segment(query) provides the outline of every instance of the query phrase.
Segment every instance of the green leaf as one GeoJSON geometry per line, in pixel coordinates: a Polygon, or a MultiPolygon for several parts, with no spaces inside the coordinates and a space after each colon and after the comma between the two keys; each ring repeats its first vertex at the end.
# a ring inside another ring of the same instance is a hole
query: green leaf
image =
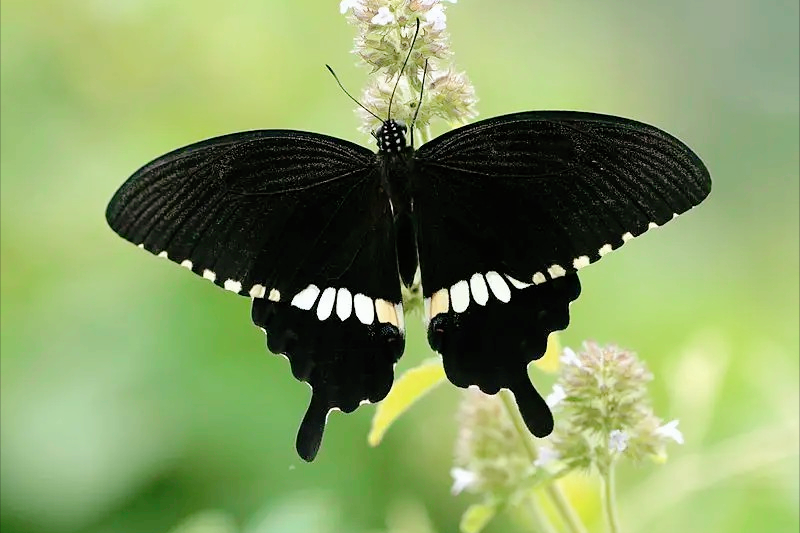
{"type": "Polygon", "coordinates": [[[560,362],[561,346],[558,333],[553,332],[548,337],[547,346],[545,354],[533,363],[541,370],[548,373],[555,373],[559,370],[560,362]]]}
{"type": "Polygon", "coordinates": [[[478,533],[484,529],[497,512],[497,508],[495,505],[483,503],[484,504],[474,504],[469,507],[461,517],[460,526],[461,533],[478,533]]]}
{"type": "Polygon", "coordinates": [[[446,379],[440,358],[426,360],[416,367],[407,371],[396,380],[386,398],[378,405],[372,421],[372,426],[368,436],[368,443],[372,446],[377,446],[392,423],[419,399],[446,379]]]}

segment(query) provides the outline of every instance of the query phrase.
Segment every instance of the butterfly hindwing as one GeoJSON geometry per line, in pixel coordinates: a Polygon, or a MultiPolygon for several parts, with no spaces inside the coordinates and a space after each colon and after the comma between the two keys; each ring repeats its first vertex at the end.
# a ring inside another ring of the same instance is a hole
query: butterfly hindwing
{"type": "Polygon", "coordinates": [[[526,365],[545,351],[547,334],[569,324],[568,304],[581,292],[576,272],[633,238],[698,204],[710,191],[710,176],[698,157],[677,139],[651,126],[621,118],[588,113],[547,111],[500,116],[454,130],[420,147],[415,158],[414,204],[422,284],[430,321],[428,335],[432,346],[442,354],[449,378],[460,387],[475,384],[490,393],[504,387],[514,391],[527,424],[535,434],[542,434],[553,421],[544,403],[528,383],[526,365]]]}
{"type": "Polygon", "coordinates": [[[162,156],[135,173],[118,191],[107,208],[108,223],[121,236],[155,254],[169,258],[226,289],[253,298],[252,320],[267,333],[269,349],[288,356],[294,377],[313,386],[312,400],[297,437],[298,453],[308,461],[316,455],[329,409],[337,408],[349,413],[363,401],[378,401],[386,395],[393,380],[393,366],[404,350],[403,318],[391,208],[381,188],[380,171],[375,154],[350,142],[315,134],[277,129],[233,134],[197,143],[162,156]]]}
{"type": "Polygon", "coordinates": [[[492,271],[485,274],[474,274],[467,283],[468,287],[460,286],[435,293],[428,305],[434,315],[429,319],[428,338],[431,347],[442,355],[444,367],[449,381],[462,388],[477,384],[485,393],[493,394],[506,387],[514,393],[524,421],[534,435],[541,437],[548,435],[553,430],[553,419],[544,401],[528,379],[527,368],[530,361],[540,358],[545,352],[548,336],[551,332],[567,328],[569,321],[569,304],[580,295],[580,285],[577,274],[570,274],[544,284],[521,287],[508,277],[492,271]],[[472,299],[464,311],[456,312],[453,305],[459,300],[472,299]],[[444,307],[445,298],[449,307],[444,307]]]}

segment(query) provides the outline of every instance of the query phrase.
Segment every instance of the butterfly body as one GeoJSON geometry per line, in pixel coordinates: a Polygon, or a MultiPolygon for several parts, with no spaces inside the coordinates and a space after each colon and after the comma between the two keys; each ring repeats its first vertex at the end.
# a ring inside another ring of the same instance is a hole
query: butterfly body
{"type": "Polygon", "coordinates": [[[377,157],[381,171],[381,184],[389,202],[395,228],[398,269],[402,283],[406,286],[411,286],[418,265],[416,242],[416,232],[413,211],[413,189],[420,186],[414,167],[414,149],[406,143],[406,129],[404,125],[393,120],[387,120],[374,134],[377,141],[378,150],[377,157]]]}
{"type": "Polygon", "coordinates": [[[252,298],[252,320],[266,333],[269,350],[287,355],[294,377],[312,385],[312,398],[298,434],[297,450],[306,461],[315,458],[330,409],[353,411],[360,403],[380,401],[391,387],[394,367],[406,344],[401,285],[410,286],[419,268],[429,344],[442,355],[448,380],[461,387],[476,385],[489,394],[508,387],[514,394],[525,422],[534,435],[547,435],[553,428],[552,414],[527,377],[527,364],[544,354],[548,333],[568,327],[569,305],[581,292],[577,271],[639,235],[700,203],[710,191],[710,176],[699,158],[679,140],[652,126],[613,116],[564,111],[535,111],[497,117],[453,130],[415,149],[407,142],[405,125],[389,119],[375,132],[378,154],[350,142],[318,134],[286,130],[263,130],[216,137],[166,154],[138,170],[113,197],[105,214],[111,227],[124,238],[157,255],[168,258],[228,290],[252,298]]]}

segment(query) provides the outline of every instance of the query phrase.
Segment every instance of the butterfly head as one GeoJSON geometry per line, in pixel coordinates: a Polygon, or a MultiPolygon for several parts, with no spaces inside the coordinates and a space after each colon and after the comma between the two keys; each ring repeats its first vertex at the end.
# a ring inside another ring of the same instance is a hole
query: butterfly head
{"type": "Polygon", "coordinates": [[[380,152],[398,153],[402,151],[406,148],[406,139],[405,134],[407,130],[406,125],[402,122],[390,119],[383,122],[383,124],[372,134],[376,138],[378,147],[380,152]]]}

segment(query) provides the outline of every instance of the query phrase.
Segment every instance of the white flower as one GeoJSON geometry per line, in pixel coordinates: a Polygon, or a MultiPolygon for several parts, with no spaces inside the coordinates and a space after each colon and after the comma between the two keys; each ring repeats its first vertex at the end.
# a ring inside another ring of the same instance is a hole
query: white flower
{"type": "Polygon", "coordinates": [[[446,16],[443,7],[437,3],[425,14],[425,20],[431,26],[434,31],[443,31],[446,27],[446,16]]]}
{"type": "Polygon", "coordinates": [[[553,387],[553,391],[546,397],[546,402],[548,406],[552,408],[563,400],[567,397],[566,393],[563,387],[559,384],[555,384],[553,387]]]}
{"type": "Polygon", "coordinates": [[[533,462],[534,466],[540,468],[544,467],[560,458],[560,454],[552,448],[545,446],[541,446],[538,451],[538,458],[533,462]]]}
{"type": "Polygon", "coordinates": [[[341,0],[339,8],[341,14],[344,14],[350,9],[361,7],[361,0],[341,0]]]}
{"type": "Polygon", "coordinates": [[[613,452],[622,453],[627,447],[629,435],[623,431],[619,430],[612,430],[609,435],[609,449],[613,452]]]}
{"type": "Polygon", "coordinates": [[[451,468],[450,474],[453,479],[453,484],[451,488],[451,493],[455,495],[472,486],[477,480],[477,475],[473,472],[459,467],[451,468]]]}
{"type": "Polygon", "coordinates": [[[562,364],[575,366],[579,368],[583,366],[580,360],[572,349],[566,346],[563,350],[560,360],[562,364]]]}
{"type": "Polygon", "coordinates": [[[372,23],[378,25],[387,25],[392,23],[396,20],[393,14],[387,7],[383,6],[379,8],[377,13],[371,20],[372,23]]]}
{"type": "Polygon", "coordinates": [[[673,439],[676,443],[680,444],[684,444],[684,438],[681,432],[677,428],[679,421],[677,420],[673,420],[661,426],[654,431],[659,436],[673,439]]]}

